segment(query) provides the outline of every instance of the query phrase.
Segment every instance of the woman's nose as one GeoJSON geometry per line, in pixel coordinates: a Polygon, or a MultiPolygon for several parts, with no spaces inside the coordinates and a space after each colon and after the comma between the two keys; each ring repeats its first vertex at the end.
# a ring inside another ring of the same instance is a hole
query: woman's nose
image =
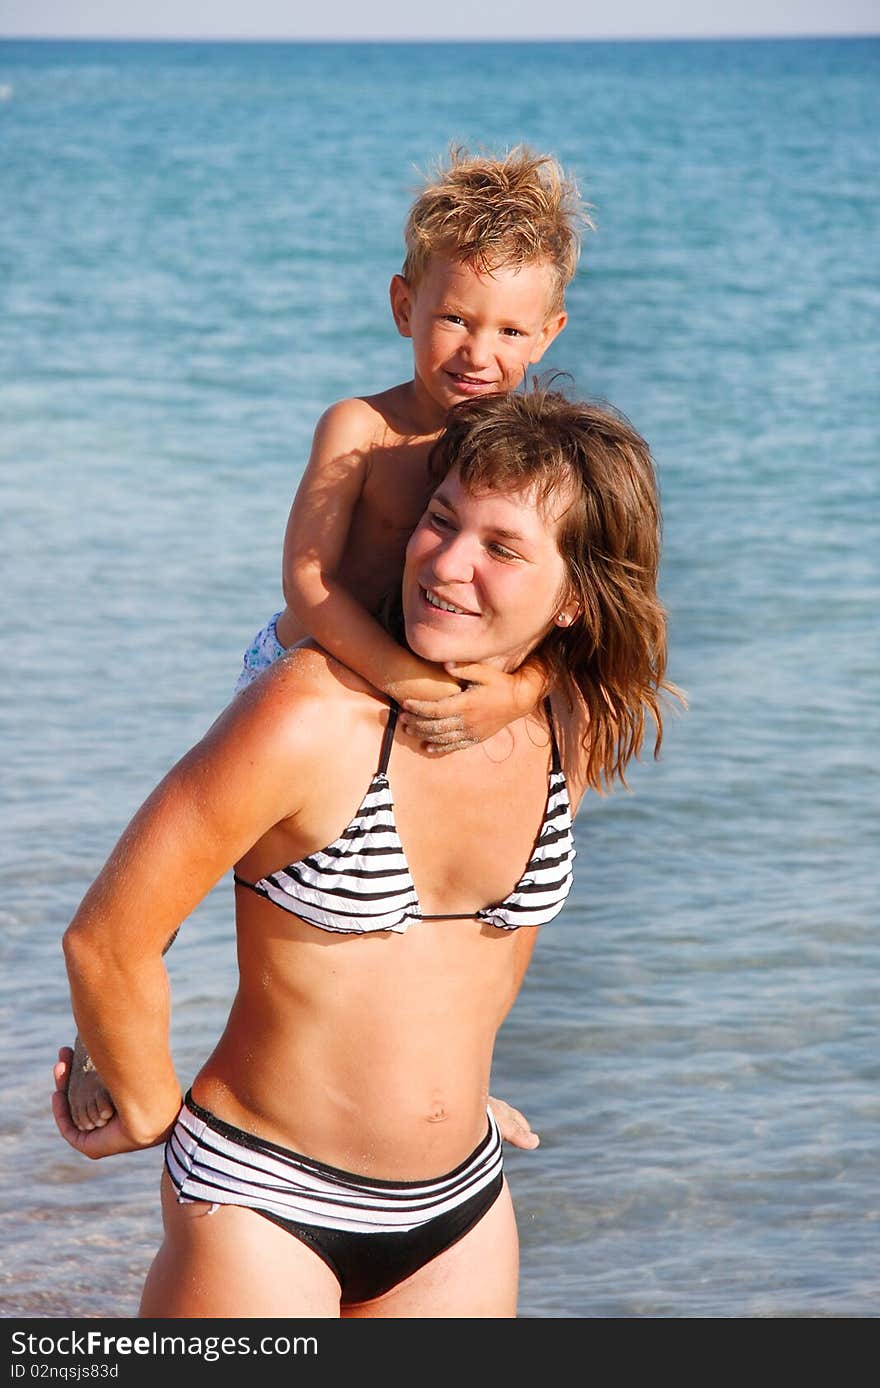
{"type": "Polygon", "coordinates": [[[468,582],[472,579],[474,569],[472,547],[468,537],[459,532],[445,536],[443,542],[432,556],[432,564],[434,575],[438,582],[468,582]]]}

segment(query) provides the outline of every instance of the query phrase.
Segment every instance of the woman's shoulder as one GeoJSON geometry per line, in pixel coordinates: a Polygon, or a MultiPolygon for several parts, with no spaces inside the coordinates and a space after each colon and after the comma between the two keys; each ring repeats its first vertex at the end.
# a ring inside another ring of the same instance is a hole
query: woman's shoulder
{"type": "Polygon", "coordinates": [[[295,647],[230,700],[199,743],[188,752],[172,773],[212,788],[229,805],[245,796],[256,817],[267,826],[304,810],[328,785],[331,768],[343,753],[348,765],[368,764],[387,718],[387,704],[365,682],[316,647],[295,647]]]}
{"type": "Polygon", "coordinates": [[[290,649],[259,677],[237,695],[230,706],[240,718],[259,727],[268,726],[275,741],[291,745],[298,754],[316,742],[325,743],[335,736],[335,729],[341,727],[348,732],[360,718],[373,723],[387,707],[387,701],[357,673],[342,664],[313,642],[304,642],[290,649]]]}

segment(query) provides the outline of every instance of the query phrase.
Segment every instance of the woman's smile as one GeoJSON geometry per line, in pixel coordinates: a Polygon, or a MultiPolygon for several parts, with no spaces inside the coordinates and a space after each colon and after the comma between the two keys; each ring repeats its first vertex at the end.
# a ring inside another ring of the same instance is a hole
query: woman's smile
{"type": "Polygon", "coordinates": [[[409,542],[403,584],[403,602],[408,642],[413,652],[437,663],[482,661],[504,669],[512,668],[540,643],[553,622],[566,581],[565,563],[557,546],[558,517],[539,504],[533,489],[475,494],[466,490],[454,468],[434,493],[427,510],[409,542]]]}
{"type": "Polygon", "coordinates": [[[442,596],[433,589],[423,588],[421,590],[426,604],[438,611],[449,613],[458,616],[474,617],[479,616],[479,612],[470,611],[454,603],[450,600],[442,596]]]}

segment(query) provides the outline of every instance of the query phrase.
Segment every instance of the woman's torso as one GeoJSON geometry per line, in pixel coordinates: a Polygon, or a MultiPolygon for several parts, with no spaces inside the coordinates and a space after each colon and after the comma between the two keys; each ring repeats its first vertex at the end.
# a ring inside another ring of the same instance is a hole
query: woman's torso
{"type": "MultiPolygon", "coordinates": [[[[332,1165],[384,1178],[419,1179],[453,1168],[483,1136],[493,1043],[498,1027],[516,995],[534,946],[536,929],[501,914],[507,928],[474,917],[478,909],[507,900],[534,856],[536,840],[545,824],[552,769],[551,737],[544,717],[535,716],[468,750],[433,760],[397,731],[388,751],[387,782],[393,822],[417,902],[415,912],[392,928],[348,934],[320,927],[242,885],[235,889],[240,985],[224,1036],[194,1083],[195,1098],[227,1120],[332,1165]]],[[[237,876],[252,885],[328,846],[342,843],[377,773],[389,710],[381,701],[334,681],[322,705],[324,776],[309,776],[299,811],[267,833],[237,865],[237,876]]],[[[342,901],[357,911],[356,893],[342,901]]],[[[373,892],[376,880],[368,874],[364,887],[373,892]]],[[[360,879],[346,876],[347,890],[360,879]]]]}

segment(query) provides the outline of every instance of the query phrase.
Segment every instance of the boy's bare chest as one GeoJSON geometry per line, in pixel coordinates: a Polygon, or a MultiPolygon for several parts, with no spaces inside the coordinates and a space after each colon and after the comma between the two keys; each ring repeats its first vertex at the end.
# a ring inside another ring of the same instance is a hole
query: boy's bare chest
{"type": "Polygon", "coordinates": [[[345,569],[399,574],[407,542],[423,513],[432,489],[429,484],[427,466],[427,445],[401,446],[393,450],[377,450],[371,458],[359,500],[352,519],[346,555],[345,569]]]}
{"type": "Polygon", "coordinates": [[[428,477],[428,444],[400,445],[393,449],[377,449],[370,458],[360,503],[364,523],[373,525],[382,530],[390,532],[405,530],[407,538],[420,519],[432,490],[428,477]]]}

